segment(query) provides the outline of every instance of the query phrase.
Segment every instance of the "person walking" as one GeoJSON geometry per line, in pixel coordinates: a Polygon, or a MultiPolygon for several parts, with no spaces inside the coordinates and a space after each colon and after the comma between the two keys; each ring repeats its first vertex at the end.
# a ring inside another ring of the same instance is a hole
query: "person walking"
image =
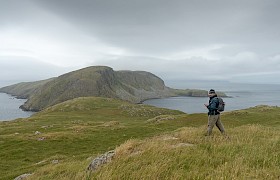
{"type": "Polygon", "coordinates": [[[225,135],[225,130],[220,118],[220,112],[217,110],[219,105],[219,98],[218,100],[217,95],[214,89],[210,89],[209,94],[208,92],[209,100],[209,104],[204,104],[205,106],[208,110],[208,123],[207,134],[205,135],[209,136],[211,135],[213,127],[216,125],[222,134],[225,135]]]}

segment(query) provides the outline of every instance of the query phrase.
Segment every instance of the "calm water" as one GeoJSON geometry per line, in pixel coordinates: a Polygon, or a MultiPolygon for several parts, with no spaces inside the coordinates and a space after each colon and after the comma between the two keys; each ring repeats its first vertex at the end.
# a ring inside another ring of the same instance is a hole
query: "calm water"
{"type": "Polygon", "coordinates": [[[28,112],[22,111],[19,107],[27,100],[21,99],[17,99],[9,95],[4,93],[0,93],[0,121],[11,120],[18,118],[23,118],[31,116],[34,113],[32,112],[28,112]]]}
{"type": "MultiPolygon", "coordinates": [[[[213,88],[213,83],[209,84],[205,83],[193,83],[188,85],[191,87],[185,86],[185,88],[195,88],[208,90],[212,88],[216,90],[225,92],[227,95],[233,98],[223,98],[226,104],[225,111],[229,111],[248,108],[258,105],[267,105],[280,106],[280,85],[267,85],[245,84],[223,83],[217,83],[213,88]]],[[[187,113],[200,113],[207,112],[207,110],[204,106],[205,103],[208,103],[208,97],[173,97],[172,98],[158,99],[154,99],[145,101],[144,104],[154,105],[154,106],[167,108],[171,109],[180,110],[187,113]]],[[[179,88],[183,88],[181,83],[179,88]]]]}
{"type": "MultiPolygon", "coordinates": [[[[230,111],[252,107],[258,105],[267,105],[280,106],[280,85],[257,85],[226,83],[214,83],[215,87],[213,87],[213,83],[188,82],[187,84],[181,83],[172,85],[168,84],[170,87],[187,89],[188,88],[192,88],[209,90],[209,89],[213,88],[216,90],[225,92],[227,95],[233,98],[224,98],[226,105],[226,111],[230,111]]],[[[207,111],[203,104],[208,102],[208,97],[171,97],[173,98],[158,99],[154,99],[145,101],[144,104],[148,104],[160,107],[164,107],[166,108],[180,110],[187,113],[206,113],[207,111]]],[[[9,95],[0,92],[0,121],[8,120],[12,120],[18,118],[22,118],[31,116],[34,113],[30,112],[26,112],[19,109],[19,106],[23,104],[26,100],[21,99],[17,99],[9,95]]]]}

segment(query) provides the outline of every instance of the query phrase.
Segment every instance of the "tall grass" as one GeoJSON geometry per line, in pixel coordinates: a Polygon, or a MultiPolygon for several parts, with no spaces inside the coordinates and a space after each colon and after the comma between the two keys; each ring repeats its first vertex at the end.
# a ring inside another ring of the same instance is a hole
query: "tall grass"
{"type": "Polygon", "coordinates": [[[205,137],[201,136],[201,132],[206,127],[192,128],[183,128],[169,135],[176,138],[166,138],[166,136],[161,136],[140,141],[135,140],[127,142],[117,148],[117,154],[115,159],[109,164],[102,168],[91,178],[96,179],[279,179],[280,177],[280,132],[275,129],[266,127],[259,125],[247,125],[235,128],[228,129],[229,138],[222,136],[216,132],[212,137],[205,137]]]}

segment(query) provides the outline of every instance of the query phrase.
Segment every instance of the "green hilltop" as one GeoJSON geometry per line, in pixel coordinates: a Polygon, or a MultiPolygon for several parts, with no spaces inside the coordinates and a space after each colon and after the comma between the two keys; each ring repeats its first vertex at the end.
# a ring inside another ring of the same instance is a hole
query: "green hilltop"
{"type": "Polygon", "coordinates": [[[207,114],[186,114],[182,112],[140,104],[135,104],[125,101],[116,99],[99,97],[79,97],[47,108],[29,118],[3,122],[0,123],[0,179],[11,179],[26,173],[31,173],[27,180],[54,179],[157,179],[279,179],[280,173],[280,124],[279,117],[280,111],[279,107],[260,106],[238,111],[226,112],[222,114],[222,119],[229,137],[222,136],[216,128],[211,137],[205,137],[207,114]],[[93,159],[113,149],[116,153],[112,160],[93,171],[87,169],[93,159]]]}
{"type": "MultiPolygon", "coordinates": [[[[35,111],[39,111],[47,107],[72,99],[80,97],[88,97],[92,96],[113,98],[120,99],[135,103],[138,103],[151,98],[159,98],[175,96],[207,96],[207,91],[203,90],[185,89],[186,90],[173,89],[166,86],[165,85],[163,80],[151,73],[143,71],[114,71],[112,68],[104,66],[93,66],[64,74],[58,77],[40,81],[21,83],[1,88],[0,92],[4,92],[21,98],[27,98],[28,100],[21,108],[25,110],[35,111]]],[[[225,96],[222,92],[220,95],[225,96]]]]}

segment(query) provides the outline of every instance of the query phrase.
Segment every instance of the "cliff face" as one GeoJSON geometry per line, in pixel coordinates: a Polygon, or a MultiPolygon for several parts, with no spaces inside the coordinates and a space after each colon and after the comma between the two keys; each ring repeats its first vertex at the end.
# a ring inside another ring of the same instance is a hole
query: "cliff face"
{"type": "Polygon", "coordinates": [[[155,98],[166,97],[170,95],[170,91],[164,84],[163,80],[156,76],[148,72],[138,71],[114,71],[112,68],[103,66],[95,66],[86,68],[68,73],[52,79],[48,80],[29,83],[21,83],[0,89],[1,92],[5,92],[23,98],[28,98],[28,100],[21,108],[25,110],[40,111],[46,107],[78,97],[84,97],[93,96],[117,98],[137,103],[150,98],[155,98]]]}
{"type": "Polygon", "coordinates": [[[169,90],[165,85],[163,80],[151,73],[142,71],[117,71],[116,75],[119,80],[120,84],[119,88],[116,88],[116,94],[118,98],[132,102],[137,103],[147,99],[154,98],[158,98],[171,96],[171,92],[169,90]]]}

